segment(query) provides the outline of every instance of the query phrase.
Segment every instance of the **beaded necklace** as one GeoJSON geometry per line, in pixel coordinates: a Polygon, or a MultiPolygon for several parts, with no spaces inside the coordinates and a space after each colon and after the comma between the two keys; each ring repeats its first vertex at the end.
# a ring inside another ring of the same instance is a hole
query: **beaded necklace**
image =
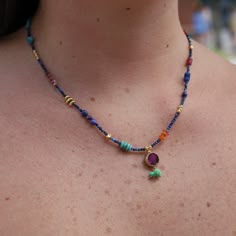
{"type": "Polygon", "coordinates": [[[186,62],[186,71],[184,74],[183,79],[184,89],[181,95],[181,101],[175,113],[173,118],[167,127],[152,144],[147,145],[144,147],[134,147],[129,143],[125,141],[121,141],[117,139],[107,132],[88,112],[87,110],[83,109],[75,102],[73,98],[66,94],[58,84],[53,75],[49,71],[43,62],[35,46],[35,40],[31,33],[31,19],[28,19],[25,27],[27,32],[27,41],[31,48],[34,56],[49,81],[57,90],[64,98],[65,102],[69,107],[73,107],[79,111],[82,117],[88,121],[92,126],[96,127],[107,140],[116,144],[122,150],[128,152],[145,153],[144,163],[153,170],[149,172],[149,178],[155,178],[160,177],[162,174],[161,170],[156,168],[156,167],[159,162],[159,158],[157,154],[152,151],[152,149],[166,139],[172,127],[182,112],[187,95],[188,84],[190,80],[191,73],[190,72],[190,68],[192,64],[193,58],[192,60],[192,55],[193,47],[190,36],[185,32],[186,37],[188,42],[188,47],[189,51],[188,56],[186,62]]]}

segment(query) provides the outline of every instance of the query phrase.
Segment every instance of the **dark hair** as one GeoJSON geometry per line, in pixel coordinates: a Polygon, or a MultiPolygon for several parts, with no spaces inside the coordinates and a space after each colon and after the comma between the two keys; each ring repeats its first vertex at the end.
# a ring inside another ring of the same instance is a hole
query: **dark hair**
{"type": "Polygon", "coordinates": [[[26,22],[27,18],[32,17],[35,13],[37,9],[39,2],[39,0],[0,0],[0,36],[4,36],[16,31],[17,30],[23,26],[26,22]]]}

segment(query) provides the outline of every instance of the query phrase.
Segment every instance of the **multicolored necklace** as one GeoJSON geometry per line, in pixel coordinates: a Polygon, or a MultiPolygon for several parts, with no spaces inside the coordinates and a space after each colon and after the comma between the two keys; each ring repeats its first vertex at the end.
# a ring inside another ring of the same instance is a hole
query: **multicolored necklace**
{"type": "Polygon", "coordinates": [[[190,68],[192,64],[193,58],[192,60],[192,55],[193,47],[190,36],[185,32],[186,37],[188,41],[188,46],[189,50],[188,57],[186,61],[186,71],[183,78],[184,89],[181,95],[181,101],[175,113],[173,118],[167,127],[152,144],[150,144],[144,147],[134,147],[129,143],[125,141],[121,141],[117,139],[110,134],[100,126],[96,119],[89,114],[87,110],[83,109],[75,102],[73,98],[66,94],[58,84],[53,75],[49,71],[43,62],[35,46],[35,40],[31,33],[31,19],[28,19],[26,24],[27,36],[27,41],[31,48],[34,56],[50,82],[64,98],[65,102],[69,107],[73,107],[77,109],[80,113],[82,117],[88,121],[92,126],[96,127],[107,140],[112,142],[116,144],[122,150],[128,152],[134,152],[139,153],[143,152],[146,153],[145,156],[144,161],[148,167],[152,168],[149,174],[149,177],[152,178],[160,177],[162,174],[161,170],[156,168],[159,161],[158,155],[151,150],[161,142],[167,138],[172,127],[182,112],[187,95],[188,84],[190,80],[191,73],[190,72],[190,68]]]}

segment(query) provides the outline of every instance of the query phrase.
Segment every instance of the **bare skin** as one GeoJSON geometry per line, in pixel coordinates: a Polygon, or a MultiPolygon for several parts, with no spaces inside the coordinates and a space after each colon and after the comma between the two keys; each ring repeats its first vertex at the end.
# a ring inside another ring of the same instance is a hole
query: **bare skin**
{"type": "MultiPolygon", "coordinates": [[[[1,132],[0,139],[0,235],[9,236],[55,236],[123,235],[132,236],[162,235],[166,236],[181,235],[236,236],[236,157],[236,129],[235,125],[236,111],[236,70],[234,66],[194,42],[194,63],[192,67],[192,78],[184,111],[167,140],[156,149],[160,157],[159,168],[164,172],[160,180],[148,181],[148,170],[142,163],[143,154],[124,154],[114,147],[106,143],[99,133],[80,118],[76,110],[70,109],[63,104],[63,100],[46,80],[33,58],[30,50],[25,42],[25,32],[22,30],[0,42],[0,72],[1,76],[0,125],[1,132]]],[[[187,43],[178,21],[176,1],[131,1],[125,0],[116,2],[100,0],[92,5],[87,0],[71,1],[66,8],[65,0],[53,1],[42,0],[42,5],[32,26],[40,53],[64,90],[96,117],[100,124],[118,138],[126,140],[136,146],[143,146],[153,141],[167,124],[178,106],[182,87],[181,79],[185,70],[184,65],[187,54],[187,43]]]]}

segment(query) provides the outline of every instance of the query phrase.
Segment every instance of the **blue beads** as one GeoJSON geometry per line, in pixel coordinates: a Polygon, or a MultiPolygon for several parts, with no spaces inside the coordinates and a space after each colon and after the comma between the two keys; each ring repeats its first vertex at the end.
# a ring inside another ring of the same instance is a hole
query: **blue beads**
{"type": "Polygon", "coordinates": [[[88,114],[87,118],[89,121],[93,120],[93,117],[89,115],[88,114]]]}
{"type": "Polygon", "coordinates": [[[93,120],[90,120],[90,124],[93,125],[97,125],[98,124],[96,120],[95,119],[91,119],[93,120]]]}
{"type": "Polygon", "coordinates": [[[28,44],[32,46],[34,43],[34,38],[31,36],[27,36],[27,40],[28,44]]]}
{"type": "Polygon", "coordinates": [[[184,81],[186,84],[190,81],[191,73],[190,72],[186,72],[184,76],[184,81]]]}
{"type": "Polygon", "coordinates": [[[83,117],[87,117],[88,116],[88,112],[86,110],[82,110],[81,114],[83,117]]]}
{"type": "Polygon", "coordinates": [[[189,95],[188,94],[186,90],[182,93],[182,97],[185,98],[189,95]]]}

